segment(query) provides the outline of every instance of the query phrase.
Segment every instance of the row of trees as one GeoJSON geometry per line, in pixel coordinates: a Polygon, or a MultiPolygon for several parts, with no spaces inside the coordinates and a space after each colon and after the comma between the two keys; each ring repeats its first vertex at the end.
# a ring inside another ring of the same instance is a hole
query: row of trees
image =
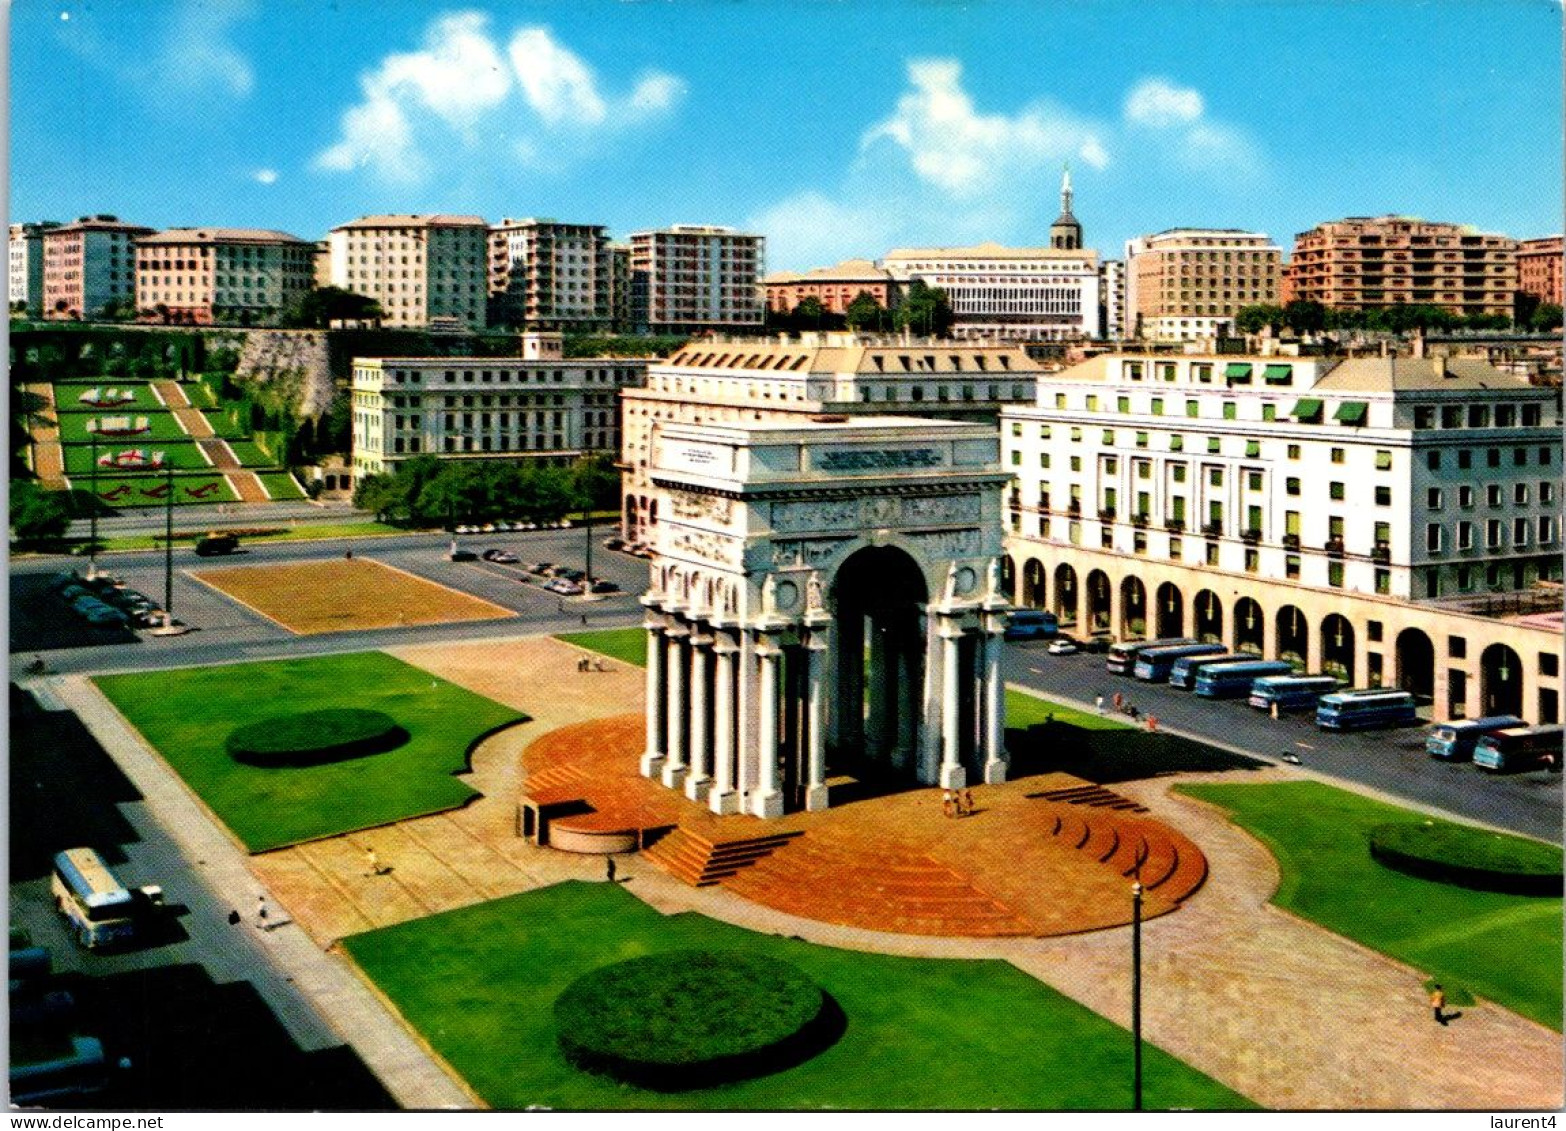
{"type": "Polygon", "coordinates": [[[946,336],[954,319],[947,291],[916,280],[910,286],[902,301],[889,310],[867,291],[861,291],[842,312],[831,311],[817,296],[806,296],[790,312],[766,311],[767,330],[788,332],[846,330],[869,333],[886,333],[906,329],[923,336],[946,336]]]}
{"type": "Polygon", "coordinates": [[[444,461],[429,454],[406,461],[393,473],[361,477],[353,500],[357,507],[374,512],[380,521],[418,526],[511,520],[554,522],[585,509],[618,509],[620,480],[611,456],[585,458],[568,467],[499,460],[444,461]]]}
{"type": "MultiPolygon", "coordinates": [[[[1503,330],[1514,327],[1513,319],[1501,314],[1458,315],[1442,307],[1426,304],[1396,304],[1383,308],[1363,310],[1331,308],[1312,300],[1294,300],[1285,305],[1261,304],[1241,308],[1236,312],[1235,327],[1241,334],[1256,334],[1267,328],[1276,333],[1286,328],[1293,334],[1304,336],[1335,330],[1362,330],[1402,334],[1412,331],[1503,330]]],[[[1545,332],[1562,326],[1562,312],[1559,304],[1530,304],[1528,318],[1516,321],[1516,328],[1545,332]]]]}

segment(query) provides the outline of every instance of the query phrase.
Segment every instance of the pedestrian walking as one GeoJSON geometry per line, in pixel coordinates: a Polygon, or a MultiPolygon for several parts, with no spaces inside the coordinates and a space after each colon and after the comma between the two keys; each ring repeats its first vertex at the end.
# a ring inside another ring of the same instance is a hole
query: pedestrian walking
{"type": "Polygon", "coordinates": [[[1115,712],[1119,714],[1122,710],[1124,702],[1124,697],[1122,693],[1116,692],[1113,696],[1112,704],[1115,712]]]}
{"type": "Polygon", "coordinates": [[[258,899],[256,912],[257,926],[264,929],[267,925],[268,911],[266,904],[266,899],[264,894],[260,894],[257,898],[258,899]]]}
{"type": "Polygon", "coordinates": [[[973,811],[973,802],[971,790],[965,788],[962,792],[961,808],[964,815],[971,815],[973,811]]]}
{"type": "Polygon", "coordinates": [[[1446,997],[1441,983],[1435,983],[1432,987],[1429,1000],[1433,1011],[1434,1020],[1444,1026],[1448,1024],[1449,1019],[1445,1014],[1446,997]]]}
{"type": "Polygon", "coordinates": [[[614,857],[611,855],[606,857],[606,876],[607,882],[614,884],[617,880],[617,866],[614,857]]]}
{"type": "Polygon", "coordinates": [[[1140,712],[1136,706],[1128,703],[1126,712],[1133,721],[1134,722],[1140,720],[1140,712]]]}
{"type": "Polygon", "coordinates": [[[1147,725],[1149,733],[1156,733],[1158,729],[1158,720],[1155,715],[1149,714],[1147,718],[1147,725]]]}
{"type": "Polygon", "coordinates": [[[580,622],[582,626],[586,626],[588,622],[587,616],[586,612],[580,615],[580,622]]]}
{"type": "Polygon", "coordinates": [[[1104,712],[1104,704],[1105,700],[1103,694],[1098,694],[1095,699],[1095,706],[1098,714],[1102,715],[1104,712]]]}
{"type": "Polygon", "coordinates": [[[366,863],[366,876],[378,876],[384,874],[385,870],[380,863],[377,854],[373,848],[367,848],[365,853],[366,863]]]}
{"type": "Polygon", "coordinates": [[[241,916],[237,909],[231,909],[226,921],[231,926],[238,925],[241,920],[241,916]]]}
{"type": "Polygon", "coordinates": [[[954,805],[952,792],[949,790],[943,790],[943,815],[948,818],[954,817],[954,805]]]}

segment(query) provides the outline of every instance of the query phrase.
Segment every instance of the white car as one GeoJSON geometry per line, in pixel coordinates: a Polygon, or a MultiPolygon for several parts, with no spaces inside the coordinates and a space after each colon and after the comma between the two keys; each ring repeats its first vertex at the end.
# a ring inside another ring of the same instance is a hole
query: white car
{"type": "Polygon", "coordinates": [[[1052,641],[1047,648],[1047,653],[1051,655],[1069,655],[1077,653],[1079,649],[1077,644],[1069,639],[1062,638],[1052,641]]]}

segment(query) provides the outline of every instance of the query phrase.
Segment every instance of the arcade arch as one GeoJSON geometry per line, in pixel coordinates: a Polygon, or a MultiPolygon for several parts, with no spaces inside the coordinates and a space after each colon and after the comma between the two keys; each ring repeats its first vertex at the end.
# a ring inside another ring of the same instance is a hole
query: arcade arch
{"type": "Polygon", "coordinates": [[[1396,639],[1396,666],[1395,679],[1397,688],[1410,692],[1421,702],[1433,701],[1435,689],[1435,654],[1433,644],[1426,633],[1416,628],[1405,628],[1396,639]]]}
{"type": "Polygon", "coordinates": [[[1236,652],[1252,652],[1259,656],[1265,655],[1265,637],[1266,617],[1257,601],[1248,597],[1242,597],[1234,605],[1234,641],[1236,652]]]}
{"type": "Polygon", "coordinates": [[[1523,708],[1523,673],[1521,660],[1517,652],[1507,645],[1496,642],[1485,649],[1480,659],[1481,714],[1486,715],[1510,714],[1526,718],[1523,708]]]}
{"type": "Polygon", "coordinates": [[[1155,638],[1176,638],[1184,635],[1184,599],[1178,587],[1169,581],[1158,586],[1155,599],[1155,638]]]}
{"type": "Polygon", "coordinates": [[[1222,603],[1211,589],[1204,589],[1197,594],[1193,601],[1193,634],[1202,642],[1223,643],[1224,621],[1224,611],[1222,603]]]}
{"type": "Polygon", "coordinates": [[[1352,686],[1356,678],[1355,653],[1355,631],[1350,621],[1344,615],[1333,613],[1324,618],[1320,629],[1321,651],[1321,666],[1324,673],[1332,675],[1352,686]]]}

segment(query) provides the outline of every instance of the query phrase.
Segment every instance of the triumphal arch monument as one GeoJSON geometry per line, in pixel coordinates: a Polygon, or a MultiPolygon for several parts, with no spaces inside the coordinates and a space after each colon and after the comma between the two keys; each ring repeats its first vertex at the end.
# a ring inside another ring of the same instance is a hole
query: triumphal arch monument
{"type": "Polygon", "coordinates": [[[763,817],[827,808],[829,768],[853,766],[914,783],[952,788],[1006,779],[1001,646],[1006,604],[1000,578],[1003,485],[996,430],[992,426],[908,418],[826,416],[791,420],[657,425],[648,464],[657,514],[645,624],[648,635],[646,736],[640,771],[720,814],[744,812],[763,817]]]}

